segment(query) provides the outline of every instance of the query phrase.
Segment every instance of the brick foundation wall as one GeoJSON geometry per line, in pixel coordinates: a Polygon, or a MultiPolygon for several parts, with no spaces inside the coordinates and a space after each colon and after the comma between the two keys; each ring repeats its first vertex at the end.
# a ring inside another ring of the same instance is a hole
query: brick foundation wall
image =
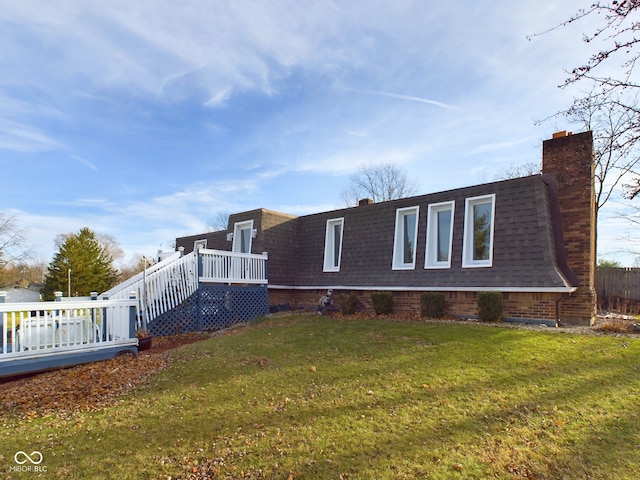
{"type": "MultiPolygon", "coordinates": [[[[552,293],[502,293],[503,318],[545,320],[556,321],[556,303],[563,295],[552,293]]],[[[284,305],[289,305],[292,309],[315,310],[321,297],[326,294],[326,290],[290,290],[270,289],[269,294],[269,306],[284,305]]],[[[451,316],[467,316],[472,317],[477,314],[477,296],[475,292],[445,292],[445,312],[451,316]]],[[[394,313],[403,313],[420,314],[420,300],[423,292],[415,291],[400,291],[393,292],[394,306],[394,313]]],[[[374,312],[371,300],[371,291],[353,290],[334,290],[333,297],[333,305],[339,309],[341,304],[340,297],[343,294],[357,293],[359,299],[360,306],[359,311],[369,313],[374,312]]]]}

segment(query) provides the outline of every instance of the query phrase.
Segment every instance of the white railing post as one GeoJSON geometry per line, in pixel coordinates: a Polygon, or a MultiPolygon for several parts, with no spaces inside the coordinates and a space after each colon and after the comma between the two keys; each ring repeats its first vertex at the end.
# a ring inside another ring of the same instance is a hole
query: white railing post
{"type": "MultiPolygon", "coordinates": [[[[91,312],[91,328],[86,330],[93,332],[93,336],[95,336],[95,332],[97,325],[97,318],[96,309],[92,307],[91,312]]],[[[90,292],[90,299],[93,301],[97,301],[98,297],[98,292],[90,292]]],[[[99,341],[102,337],[101,332],[100,331],[100,338],[98,339],[94,339],[94,341],[99,341]]]]}
{"type": "MultiPolygon", "coordinates": [[[[107,308],[103,307],[101,311],[102,324],[101,325],[101,340],[106,342],[109,338],[108,339],[107,324],[107,308]]],[[[109,300],[109,297],[105,295],[105,296],[102,297],[102,300],[109,300]]]]}
{"type": "MultiPolygon", "coordinates": [[[[136,310],[136,306],[130,306],[129,309],[129,338],[135,338],[136,336],[137,319],[136,310]]],[[[130,300],[137,300],[137,292],[131,292],[129,296],[130,300]]]]}
{"type": "MultiPolygon", "coordinates": [[[[60,325],[62,322],[62,310],[53,310],[51,313],[52,318],[51,319],[51,325],[55,325],[57,321],[60,325]],[[57,316],[57,320],[56,319],[57,316]]],[[[61,291],[57,291],[52,293],[56,296],[56,302],[62,302],[62,295],[63,295],[61,291]]],[[[53,338],[52,340],[55,344],[55,335],[57,331],[53,330],[53,338]]],[[[46,314],[45,316],[44,322],[46,327],[46,314]]],[[[22,322],[20,322],[20,328],[22,331],[22,322]]],[[[38,331],[40,327],[40,325],[38,322],[38,331]]]]}
{"type": "Polygon", "coordinates": [[[148,302],[147,281],[147,260],[144,256],[144,265],[142,285],[141,284],[142,297],[139,302],[140,308],[140,313],[142,325],[142,328],[147,329],[148,323],[147,300],[148,302]]]}
{"type": "Polygon", "coordinates": [[[264,251],[266,252],[262,252],[263,257],[264,255],[263,268],[263,277],[265,280],[265,284],[266,284],[269,282],[267,281],[268,277],[268,252],[264,251]]]}
{"type": "MultiPolygon", "coordinates": [[[[5,346],[8,345],[7,330],[5,324],[5,316],[4,312],[0,312],[0,352],[5,353],[5,346]]],[[[7,291],[0,291],[0,304],[4,304],[6,301],[7,291]]]]}

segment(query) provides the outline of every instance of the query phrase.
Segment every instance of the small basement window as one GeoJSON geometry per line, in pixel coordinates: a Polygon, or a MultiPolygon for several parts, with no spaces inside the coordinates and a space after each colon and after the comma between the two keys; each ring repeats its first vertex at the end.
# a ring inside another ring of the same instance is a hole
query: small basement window
{"type": "Polygon", "coordinates": [[[396,220],[392,269],[396,270],[403,269],[414,269],[416,258],[417,226],[417,222],[419,207],[412,207],[404,208],[396,210],[396,220]]]}

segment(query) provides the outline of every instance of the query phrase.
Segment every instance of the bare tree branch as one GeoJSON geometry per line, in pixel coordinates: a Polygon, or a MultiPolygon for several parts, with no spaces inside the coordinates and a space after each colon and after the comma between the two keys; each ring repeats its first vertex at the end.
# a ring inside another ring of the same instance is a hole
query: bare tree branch
{"type": "Polygon", "coordinates": [[[208,226],[210,227],[211,231],[223,231],[227,230],[230,214],[229,212],[221,211],[217,211],[214,215],[208,222],[208,226]]]}
{"type": "MultiPolygon", "coordinates": [[[[633,72],[640,55],[640,0],[612,0],[608,2],[596,1],[588,8],[579,10],[575,15],[544,32],[527,37],[530,38],[544,34],[595,15],[602,19],[601,24],[591,33],[583,34],[583,42],[596,46],[596,40],[601,47],[581,65],[576,66],[567,71],[568,76],[561,87],[586,82],[591,88],[584,97],[575,99],[568,109],[552,116],[565,116],[594,131],[594,144],[596,156],[596,187],[598,208],[602,207],[609,199],[614,191],[629,174],[635,173],[639,159],[637,147],[640,143],[640,106],[638,99],[640,84],[633,72]],[[618,61],[618,68],[611,69],[605,74],[601,73],[605,65],[618,61]]],[[[624,185],[631,199],[640,193],[640,179],[636,177],[630,184],[624,185]]]]}
{"type": "Polygon", "coordinates": [[[593,131],[594,138],[595,182],[596,206],[597,210],[603,207],[617,188],[625,186],[621,183],[635,173],[640,163],[640,132],[636,124],[638,105],[635,99],[631,103],[631,98],[627,98],[626,104],[622,105],[616,92],[612,92],[606,97],[594,90],[591,94],[575,100],[571,107],[561,114],[565,116],[571,121],[580,123],[583,128],[593,131]]]}
{"type": "Polygon", "coordinates": [[[18,225],[14,216],[10,216],[0,212],[0,268],[3,268],[9,264],[14,262],[23,261],[29,258],[31,254],[30,249],[25,244],[25,238],[24,231],[18,225]]]}
{"type": "Polygon", "coordinates": [[[539,174],[541,171],[541,164],[538,162],[526,162],[519,165],[511,165],[505,169],[499,172],[494,178],[497,180],[503,180],[523,177],[533,175],[539,174]]]}
{"type": "Polygon", "coordinates": [[[351,183],[341,194],[341,198],[346,206],[356,206],[361,199],[367,198],[371,199],[375,202],[381,202],[410,196],[415,194],[417,188],[400,169],[393,164],[387,163],[373,165],[367,165],[351,177],[351,183]]]}

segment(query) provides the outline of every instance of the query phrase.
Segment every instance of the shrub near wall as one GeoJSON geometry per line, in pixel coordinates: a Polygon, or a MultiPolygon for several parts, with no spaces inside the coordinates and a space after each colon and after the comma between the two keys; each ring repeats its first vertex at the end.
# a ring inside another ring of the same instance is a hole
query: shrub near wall
{"type": "Polygon", "coordinates": [[[357,294],[353,293],[348,295],[344,294],[340,295],[341,303],[341,313],[347,315],[355,314],[357,310],[359,301],[357,294]]]}
{"type": "Polygon", "coordinates": [[[372,302],[374,310],[377,315],[381,315],[390,314],[393,312],[393,294],[390,292],[373,292],[371,295],[372,302]]]}
{"type": "Polygon", "coordinates": [[[438,292],[427,292],[422,294],[420,299],[421,313],[422,317],[435,318],[442,318],[445,313],[445,297],[444,293],[438,292]]]}
{"type": "Polygon", "coordinates": [[[478,292],[477,296],[478,320],[488,322],[501,320],[502,316],[502,306],[501,302],[502,298],[502,292],[478,292]]]}

